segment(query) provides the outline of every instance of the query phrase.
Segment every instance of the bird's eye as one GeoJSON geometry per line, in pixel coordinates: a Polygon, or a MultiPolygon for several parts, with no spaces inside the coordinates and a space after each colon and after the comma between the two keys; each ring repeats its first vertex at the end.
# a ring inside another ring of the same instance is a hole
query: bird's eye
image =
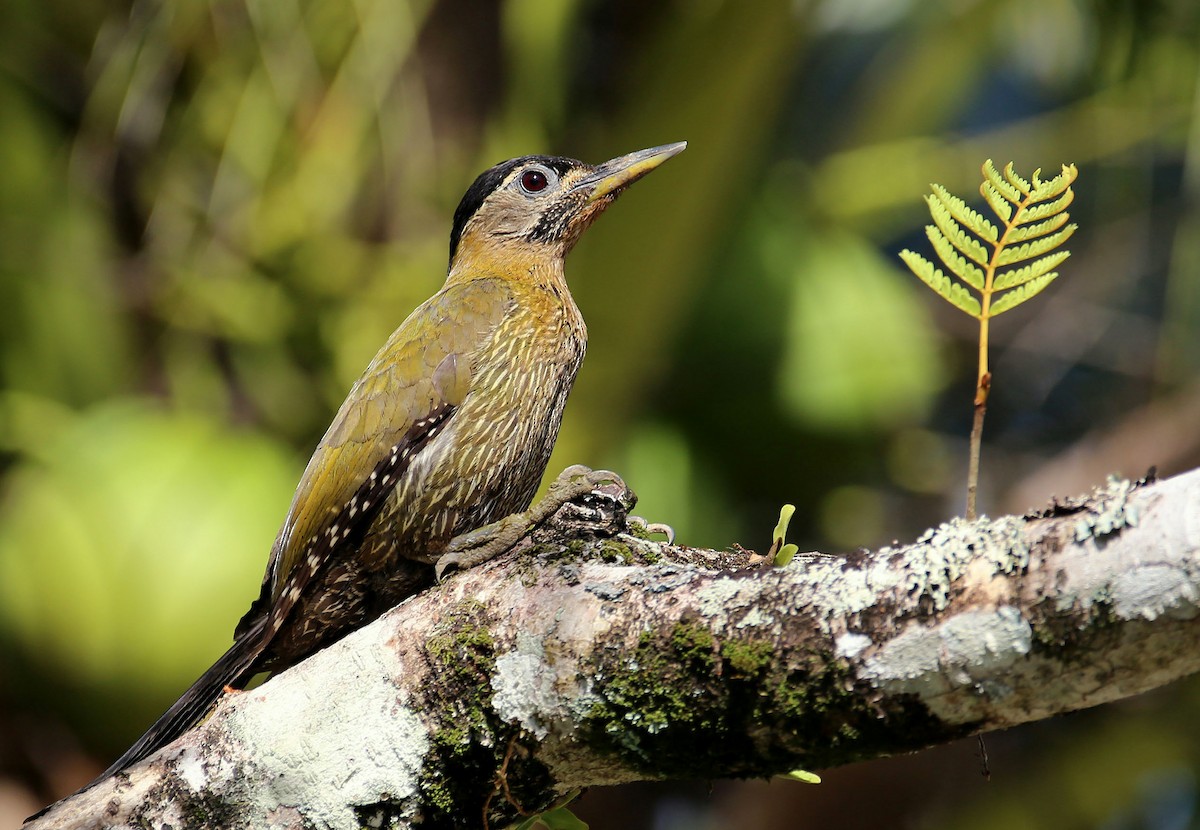
{"type": "Polygon", "coordinates": [[[521,177],[520,181],[522,189],[529,193],[537,193],[543,191],[548,185],[548,180],[546,174],[540,170],[535,169],[531,169],[524,172],[521,177]]]}

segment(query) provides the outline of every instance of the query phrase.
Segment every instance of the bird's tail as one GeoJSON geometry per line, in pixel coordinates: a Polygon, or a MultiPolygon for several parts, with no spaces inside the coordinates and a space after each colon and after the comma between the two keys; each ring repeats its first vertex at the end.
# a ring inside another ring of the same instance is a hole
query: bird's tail
{"type": "Polygon", "coordinates": [[[265,645],[263,634],[268,619],[265,615],[239,634],[234,643],[152,726],[101,775],[87,786],[90,787],[137,763],[178,738],[201,721],[211,711],[226,687],[238,687],[250,678],[253,668],[265,645]]]}

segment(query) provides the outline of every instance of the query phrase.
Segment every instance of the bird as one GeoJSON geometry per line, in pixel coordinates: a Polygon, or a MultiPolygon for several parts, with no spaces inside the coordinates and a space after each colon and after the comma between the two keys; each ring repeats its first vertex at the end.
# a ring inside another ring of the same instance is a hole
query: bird
{"type": "Polygon", "coordinates": [[[259,596],[235,628],[233,645],[123,754],[90,786],[135,765],[204,720],[225,692],[244,688],[256,674],[282,671],[374,619],[405,598],[433,584],[449,568],[467,568],[506,550],[535,524],[615,474],[575,465],[556,478],[541,501],[530,508],[558,435],[565,403],[584,357],[588,331],[565,281],[564,260],[585,230],[623,190],[687,146],[682,141],[630,153],[595,166],[570,158],[534,154],[504,161],[478,175],[453,214],[447,277],[442,288],[414,310],[391,335],[350,391],[308,462],[270,554],[259,596]]]}

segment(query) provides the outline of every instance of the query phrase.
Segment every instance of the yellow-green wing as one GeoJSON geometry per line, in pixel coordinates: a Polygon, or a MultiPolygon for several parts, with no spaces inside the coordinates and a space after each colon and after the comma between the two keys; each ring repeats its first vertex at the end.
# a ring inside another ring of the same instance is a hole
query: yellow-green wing
{"type": "Polygon", "coordinates": [[[360,486],[381,461],[420,422],[447,406],[457,407],[471,388],[472,358],[510,311],[513,304],[512,290],[500,280],[480,280],[449,285],[413,312],[393,334],[352,389],[314,453],[297,488],[289,514],[275,544],[264,582],[264,598],[269,595],[273,604],[306,545],[337,521],[360,486]]]}

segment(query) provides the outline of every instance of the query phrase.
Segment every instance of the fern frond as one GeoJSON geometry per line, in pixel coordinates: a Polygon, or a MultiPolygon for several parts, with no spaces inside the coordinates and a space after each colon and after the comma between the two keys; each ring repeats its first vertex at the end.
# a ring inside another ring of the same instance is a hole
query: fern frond
{"type": "Polygon", "coordinates": [[[982,170],[987,180],[1005,200],[1015,204],[1022,200],[1022,193],[1005,179],[996,169],[989,158],[984,164],[982,170]]]}
{"type": "Polygon", "coordinates": [[[1015,247],[1005,247],[997,252],[994,263],[999,266],[1020,262],[1044,254],[1065,242],[1074,232],[1078,228],[1073,223],[1056,232],[1033,241],[1025,243],[1015,247]]]}
{"type": "Polygon", "coordinates": [[[1053,202],[1046,202],[1034,205],[1025,209],[1017,224],[1023,224],[1036,221],[1061,212],[1073,202],[1074,196],[1074,190],[1068,190],[1053,202]]]}
{"type": "Polygon", "coordinates": [[[1015,171],[1013,162],[1009,162],[1004,169],[1004,175],[1006,180],[1023,194],[1027,196],[1031,193],[1033,188],[1031,183],[1019,176],[1015,171]]]}
{"type": "Polygon", "coordinates": [[[1023,224],[1011,229],[1007,238],[1010,243],[1017,242],[1045,235],[1059,228],[1069,220],[1069,214],[1064,212],[1057,215],[1043,222],[1032,224],[1023,224]]]}
{"type": "Polygon", "coordinates": [[[941,201],[934,196],[926,196],[932,218],[940,231],[952,242],[955,247],[970,259],[980,265],[986,265],[989,259],[989,255],[981,243],[971,236],[954,220],[949,211],[941,201]]]}
{"type": "Polygon", "coordinates": [[[990,305],[989,316],[993,317],[1013,308],[1031,298],[1042,291],[1057,277],[1057,273],[1051,272],[1029,281],[1003,294],[990,305]]]}
{"type": "Polygon", "coordinates": [[[1001,218],[1003,222],[1008,223],[1011,217],[1013,208],[1011,203],[1007,201],[991,182],[985,180],[980,187],[980,192],[994,212],[1001,218]]]}
{"type": "Polygon", "coordinates": [[[1078,173],[1074,165],[1062,165],[1059,175],[1044,181],[1038,168],[1029,181],[1017,174],[1011,161],[999,172],[990,158],[982,164],[983,180],[978,191],[1001,222],[993,223],[940,185],[931,184],[932,194],[925,197],[935,224],[926,226],[927,235],[941,261],[961,282],[957,282],[926,258],[907,249],[898,254],[914,274],[949,303],[979,320],[978,366],[967,480],[967,519],[975,519],[982,428],[993,377],[988,367],[990,320],[1036,296],[1059,276],[1054,269],[1070,256],[1069,250],[1054,251],[1077,230],[1065,210],[1074,200],[1071,185],[1078,173]],[[1002,271],[1001,267],[1025,263],[1002,271]]]}
{"type": "Polygon", "coordinates": [[[978,212],[972,209],[961,199],[952,195],[943,186],[932,183],[931,187],[935,195],[942,203],[953,218],[981,237],[993,243],[997,241],[999,237],[997,227],[978,212]]]}
{"type": "Polygon", "coordinates": [[[982,291],[984,286],[984,274],[982,270],[962,256],[958,252],[951,243],[938,228],[932,225],[926,225],[926,231],[927,235],[939,257],[943,262],[953,273],[978,291],[982,291]]]}
{"type": "Polygon", "coordinates": [[[993,280],[993,290],[1001,291],[1016,287],[1032,280],[1050,271],[1055,268],[1071,255],[1069,251],[1060,251],[1044,257],[1022,267],[998,273],[993,280]]]}
{"type": "Polygon", "coordinates": [[[915,252],[905,249],[898,254],[915,274],[941,297],[969,315],[978,318],[981,313],[980,303],[960,284],[952,280],[931,262],[915,252]]]}
{"type": "MultiPolygon", "coordinates": [[[[947,272],[916,252],[906,250],[899,254],[911,270],[946,301],[981,321],[981,353],[986,352],[988,320],[1038,294],[1058,276],[1054,270],[1070,255],[1067,251],[1054,252],[1077,230],[1065,210],[1074,197],[1070,186],[1078,173],[1074,165],[1063,165],[1059,175],[1044,182],[1039,168],[1028,181],[1017,173],[1010,161],[1000,172],[989,158],[981,167],[984,179],[979,192],[1000,220],[998,225],[938,184],[931,185],[932,193],[925,197],[934,223],[926,226],[926,234],[947,272]]],[[[980,378],[986,378],[986,359],[982,359],[980,378]]]]}

